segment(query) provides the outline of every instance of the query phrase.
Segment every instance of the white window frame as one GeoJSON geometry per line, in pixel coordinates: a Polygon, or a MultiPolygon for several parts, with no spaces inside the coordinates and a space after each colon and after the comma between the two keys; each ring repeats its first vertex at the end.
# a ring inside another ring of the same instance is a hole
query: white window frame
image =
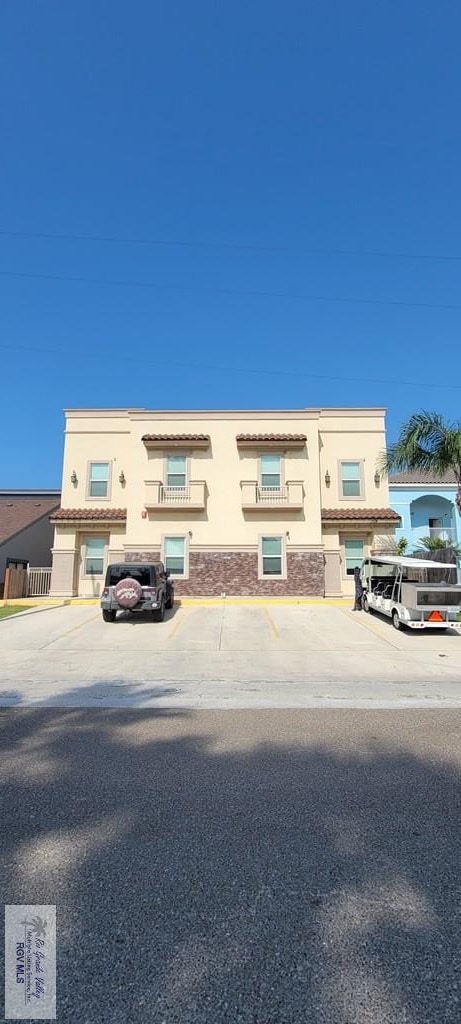
{"type": "Polygon", "coordinates": [[[283,489],[284,485],[284,458],[280,453],[267,451],[260,454],[258,460],[258,484],[260,488],[271,489],[278,491],[283,489]],[[262,459],[265,457],[277,457],[279,460],[280,471],[279,472],[279,485],[267,485],[263,484],[262,459]]]}
{"type": "Polygon", "coordinates": [[[189,485],[190,479],[190,457],[187,453],[178,451],[171,451],[166,453],[164,459],[164,470],[163,477],[165,489],[173,489],[186,490],[189,485]],[[184,485],[168,485],[168,463],[170,458],[181,458],[185,460],[185,481],[184,485]]]}
{"type": "Polygon", "coordinates": [[[343,535],[341,539],[341,546],[343,570],[342,574],[344,579],[349,580],[354,580],[354,572],[347,574],[347,554],[346,541],[362,542],[362,561],[367,555],[366,549],[368,541],[365,535],[361,533],[356,535],[352,534],[343,535]]]}
{"type": "Polygon", "coordinates": [[[266,531],[265,533],[259,535],[258,542],[258,580],[283,580],[287,578],[286,538],[286,535],[280,534],[273,532],[266,531]],[[263,556],[262,543],[264,539],[277,539],[281,541],[281,574],[264,574],[263,569],[263,556]]]}
{"type": "Polygon", "coordinates": [[[339,499],[344,502],[351,502],[364,500],[365,496],[364,485],[364,469],[363,460],[356,458],[349,458],[347,459],[341,459],[338,464],[339,490],[339,499]],[[343,494],[343,485],[342,466],[353,464],[358,465],[358,472],[359,474],[357,478],[359,482],[360,490],[358,495],[348,496],[343,494]]]}
{"type": "Polygon", "coordinates": [[[82,561],[82,571],[81,575],[83,579],[87,579],[104,580],[107,566],[107,555],[110,539],[108,534],[87,534],[82,537],[81,547],[82,561]],[[93,572],[89,573],[86,570],[87,556],[87,548],[89,540],[101,540],[104,546],[103,561],[103,566],[101,575],[93,572]]]}
{"type": "Polygon", "coordinates": [[[112,464],[111,460],[105,459],[93,459],[88,461],[87,470],[87,476],[86,499],[90,501],[101,502],[110,501],[111,497],[112,481],[112,464]],[[106,496],[95,496],[91,495],[91,471],[93,465],[107,465],[108,469],[107,486],[107,492],[106,496]]]}
{"type": "Polygon", "coordinates": [[[170,571],[170,577],[179,581],[189,578],[189,535],[186,533],[170,533],[162,535],[161,544],[161,559],[166,571],[167,569],[165,553],[166,541],[170,539],[180,539],[184,540],[184,574],[176,574],[170,571]]]}

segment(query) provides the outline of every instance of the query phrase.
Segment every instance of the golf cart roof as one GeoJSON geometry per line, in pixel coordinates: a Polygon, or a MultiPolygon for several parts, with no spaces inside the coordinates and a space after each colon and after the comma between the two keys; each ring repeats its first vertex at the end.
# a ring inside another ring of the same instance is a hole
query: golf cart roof
{"type": "Polygon", "coordinates": [[[423,569],[442,568],[445,570],[456,569],[457,567],[455,563],[443,563],[430,560],[409,557],[375,556],[371,556],[364,561],[376,562],[393,565],[405,568],[419,568],[423,569]]]}

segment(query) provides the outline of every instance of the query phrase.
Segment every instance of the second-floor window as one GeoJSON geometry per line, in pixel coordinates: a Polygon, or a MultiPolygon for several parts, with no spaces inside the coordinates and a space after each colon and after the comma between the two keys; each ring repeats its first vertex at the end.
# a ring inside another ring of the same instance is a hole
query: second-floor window
{"type": "Polygon", "coordinates": [[[271,488],[279,490],[281,486],[281,455],[261,455],[260,460],[260,484],[262,488],[271,488]]]}
{"type": "Polygon", "coordinates": [[[341,462],[341,493],[342,497],[362,497],[361,472],[361,466],[360,462],[341,462]]]}
{"type": "Polygon", "coordinates": [[[109,493],[109,463],[91,462],[89,472],[89,483],[88,494],[90,498],[94,498],[98,497],[107,498],[109,493]]]}
{"type": "Polygon", "coordinates": [[[186,488],[187,472],[187,465],[186,456],[176,455],[167,456],[167,473],[166,486],[170,488],[186,488]]]}

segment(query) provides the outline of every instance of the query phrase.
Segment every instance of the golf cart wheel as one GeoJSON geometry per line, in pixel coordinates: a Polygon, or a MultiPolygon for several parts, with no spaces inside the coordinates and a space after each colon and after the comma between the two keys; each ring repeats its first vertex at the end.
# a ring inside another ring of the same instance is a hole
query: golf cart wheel
{"type": "Polygon", "coordinates": [[[106,610],[102,610],[102,615],[104,622],[115,622],[116,615],[115,611],[106,610]]]}
{"type": "Polygon", "coordinates": [[[401,621],[399,617],[398,611],[395,608],[392,614],[392,623],[393,627],[397,630],[401,630],[401,621]]]}
{"type": "Polygon", "coordinates": [[[371,607],[369,603],[368,598],[365,594],[362,602],[363,610],[367,613],[372,614],[373,609],[371,607]]]}

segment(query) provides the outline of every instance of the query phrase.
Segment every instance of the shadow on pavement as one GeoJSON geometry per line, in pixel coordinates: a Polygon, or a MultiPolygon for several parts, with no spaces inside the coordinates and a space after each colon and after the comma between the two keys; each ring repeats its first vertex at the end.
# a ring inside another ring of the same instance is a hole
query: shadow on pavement
{"type": "Polygon", "coordinates": [[[447,1024],[460,1021],[460,821],[461,789],[459,740],[461,716],[451,712],[205,712],[2,709],[0,731],[3,803],[2,862],[3,902],[57,903],[59,1022],[152,1022],[156,1024],[388,1024],[447,1024]]]}

